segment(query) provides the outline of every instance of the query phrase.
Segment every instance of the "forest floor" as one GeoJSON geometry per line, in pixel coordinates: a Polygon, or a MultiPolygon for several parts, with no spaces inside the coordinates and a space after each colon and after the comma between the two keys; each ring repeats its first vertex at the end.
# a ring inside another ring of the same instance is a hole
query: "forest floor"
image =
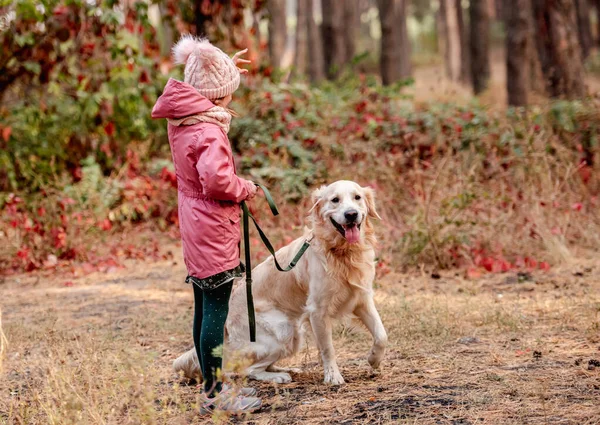
{"type": "MultiPolygon", "coordinates": [[[[469,281],[454,271],[432,276],[415,272],[405,275],[391,273],[376,284],[376,302],[391,341],[381,372],[373,375],[366,361],[371,339],[364,330],[339,324],[334,335],[338,361],[347,384],[340,387],[324,386],[316,349],[311,342],[287,363],[303,369],[290,385],[255,384],[265,404],[260,412],[246,419],[225,419],[234,423],[265,424],[388,424],[599,424],[600,416],[600,262],[585,261],[545,272],[496,274],[469,281]]],[[[33,275],[12,276],[1,283],[2,326],[8,342],[0,384],[0,424],[197,424],[211,421],[197,413],[196,400],[198,389],[173,373],[170,362],[191,345],[192,291],[183,282],[185,274],[179,246],[164,244],[164,249],[174,252],[174,259],[156,262],[132,262],[124,269],[72,279],[55,275],[50,278],[33,275]]]]}

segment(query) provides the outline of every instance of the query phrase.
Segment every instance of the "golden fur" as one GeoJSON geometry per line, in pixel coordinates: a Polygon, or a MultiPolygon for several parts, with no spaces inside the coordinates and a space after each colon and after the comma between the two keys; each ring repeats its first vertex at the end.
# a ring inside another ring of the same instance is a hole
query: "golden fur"
{"type": "MultiPolygon", "coordinates": [[[[249,336],[245,288],[243,284],[234,288],[230,302],[230,310],[226,326],[226,353],[228,357],[233,352],[239,352],[253,362],[247,369],[250,378],[280,382],[291,382],[291,377],[287,371],[273,366],[276,362],[295,353],[300,348],[306,321],[310,324],[323,361],[324,382],[341,385],[344,381],[336,364],[332,341],[332,321],[352,314],[363,322],[375,339],[369,357],[369,363],[375,368],[380,365],[387,342],[387,336],[373,302],[372,285],[375,274],[374,267],[376,240],[371,220],[378,217],[372,189],[359,187],[355,182],[341,181],[319,189],[313,195],[314,205],[310,212],[310,227],[304,236],[278,251],[276,255],[281,264],[289,263],[306,238],[312,238],[311,246],[291,273],[282,273],[277,271],[271,256],[253,270],[254,283],[253,290],[257,322],[257,342],[249,343],[249,336]],[[360,226],[360,239],[355,243],[349,243],[330,221],[344,222],[347,211],[357,212],[360,226]]],[[[190,376],[199,372],[193,348],[175,361],[174,367],[190,376]]]]}

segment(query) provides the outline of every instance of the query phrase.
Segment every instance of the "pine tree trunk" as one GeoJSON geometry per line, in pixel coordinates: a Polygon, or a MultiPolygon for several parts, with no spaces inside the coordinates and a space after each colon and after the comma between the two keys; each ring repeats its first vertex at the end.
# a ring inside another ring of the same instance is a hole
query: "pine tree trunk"
{"type": "Polygon", "coordinates": [[[575,8],[573,0],[533,0],[533,10],[536,38],[536,44],[541,65],[546,82],[548,94],[553,97],[579,98],[585,96],[584,74],[581,50],[578,40],[575,8]]]}
{"type": "Polygon", "coordinates": [[[268,26],[269,38],[268,42],[269,46],[269,51],[271,63],[275,68],[280,68],[282,64],[282,60],[285,52],[287,35],[286,14],[286,0],[267,0],[267,8],[269,15],[269,21],[268,26]]]}
{"type": "Polygon", "coordinates": [[[595,44],[600,47],[600,0],[593,0],[595,4],[596,20],[596,37],[595,44]]]}
{"type": "Polygon", "coordinates": [[[322,44],[321,32],[314,19],[314,7],[313,0],[306,0],[307,16],[308,48],[308,53],[309,61],[308,68],[311,82],[316,83],[321,81],[325,78],[324,63],[324,56],[322,48],[323,42],[322,44]]]}
{"type": "Polygon", "coordinates": [[[360,19],[359,0],[353,0],[344,2],[344,12],[342,30],[343,28],[344,42],[344,63],[349,64],[356,54],[356,43],[360,29],[360,19]]]}
{"type": "Polygon", "coordinates": [[[453,81],[459,81],[461,73],[461,47],[456,4],[455,0],[440,0],[440,22],[444,41],[443,45],[444,49],[445,66],[447,77],[453,81]]]}
{"type": "Polygon", "coordinates": [[[469,34],[470,32],[465,23],[462,5],[462,0],[456,0],[457,20],[461,49],[461,62],[460,81],[467,84],[471,79],[469,39],[469,34]]]}
{"type": "Polygon", "coordinates": [[[407,10],[408,0],[396,0],[395,18],[398,26],[398,35],[397,42],[400,46],[400,61],[399,65],[401,78],[404,79],[411,77],[412,73],[411,54],[411,47],[407,24],[407,10]]]}
{"type": "Polygon", "coordinates": [[[575,0],[578,34],[579,42],[581,46],[582,56],[585,60],[589,55],[593,43],[591,29],[589,0],[575,0]]]}
{"type": "Polygon", "coordinates": [[[528,102],[529,68],[526,64],[529,64],[528,54],[533,53],[528,45],[530,29],[530,8],[528,4],[531,0],[515,0],[515,4],[511,7],[506,9],[505,21],[506,23],[506,51],[510,53],[506,53],[508,104],[514,106],[525,106],[528,102]]]}
{"type": "Polygon", "coordinates": [[[203,0],[195,0],[194,5],[194,10],[196,31],[196,35],[200,37],[208,37],[208,25],[211,20],[211,15],[209,11],[202,7],[203,0]]]}
{"type": "Polygon", "coordinates": [[[489,12],[487,0],[470,0],[470,48],[471,72],[474,92],[476,95],[486,90],[489,81],[490,75],[489,46],[489,12]]]}
{"type": "Polygon", "coordinates": [[[345,62],[345,49],[343,25],[344,7],[344,3],[334,0],[321,0],[322,8],[322,16],[323,18],[322,25],[323,47],[326,73],[329,79],[335,79],[339,74],[345,62]]]}
{"type": "Polygon", "coordinates": [[[380,61],[382,81],[384,85],[388,85],[408,77],[411,75],[410,52],[410,45],[406,25],[406,0],[378,0],[378,6],[382,32],[380,61]]]}
{"type": "Polygon", "coordinates": [[[307,71],[308,49],[308,23],[307,12],[308,0],[297,0],[297,18],[296,29],[294,69],[296,74],[301,76],[306,75],[307,71]]]}
{"type": "Polygon", "coordinates": [[[504,21],[506,18],[506,13],[507,15],[506,9],[509,9],[505,7],[503,2],[506,0],[494,0],[495,15],[496,19],[500,21],[504,21]]]}

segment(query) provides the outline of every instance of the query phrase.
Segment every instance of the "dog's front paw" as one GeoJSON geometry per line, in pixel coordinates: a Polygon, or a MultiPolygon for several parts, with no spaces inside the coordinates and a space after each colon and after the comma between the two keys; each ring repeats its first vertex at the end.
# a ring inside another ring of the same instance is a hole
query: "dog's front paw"
{"type": "Polygon", "coordinates": [[[283,384],[284,383],[289,383],[293,382],[291,376],[287,373],[281,372],[283,373],[278,373],[274,374],[272,381],[272,382],[277,383],[283,384]]]}
{"type": "Polygon", "coordinates": [[[378,369],[380,366],[382,360],[382,356],[379,355],[379,354],[372,351],[369,355],[368,360],[368,361],[370,365],[373,369],[378,369]]]}
{"type": "Polygon", "coordinates": [[[334,385],[341,385],[345,383],[344,379],[337,368],[326,368],[325,371],[324,382],[325,384],[334,385]]]}
{"type": "Polygon", "coordinates": [[[377,370],[380,366],[381,362],[383,359],[385,351],[384,347],[374,345],[371,349],[371,350],[368,357],[368,361],[372,368],[377,370]]]}

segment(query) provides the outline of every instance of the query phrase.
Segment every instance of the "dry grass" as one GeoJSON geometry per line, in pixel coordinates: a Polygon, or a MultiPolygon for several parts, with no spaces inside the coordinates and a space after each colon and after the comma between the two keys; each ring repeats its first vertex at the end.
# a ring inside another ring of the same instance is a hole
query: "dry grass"
{"type": "Polygon", "coordinates": [[[5,353],[8,347],[8,343],[5,335],[3,331],[2,322],[2,310],[0,307],[0,373],[2,373],[3,369],[3,362],[5,353]]]}
{"type": "MultiPolygon", "coordinates": [[[[348,384],[339,388],[324,386],[315,346],[310,345],[289,363],[305,369],[290,386],[257,385],[267,406],[247,422],[258,424],[376,423],[429,424],[599,424],[600,368],[587,370],[589,359],[600,359],[600,263],[581,264],[532,275],[500,274],[477,281],[467,281],[451,272],[437,280],[425,275],[389,275],[377,284],[377,303],[390,336],[390,346],[381,374],[372,375],[365,360],[370,341],[364,331],[341,326],[336,329],[335,342],[340,366],[348,384]]],[[[116,275],[92,275],[75,281],[75,287],[65,287],[59,278],[41,282],[32,277],[13,278],[2,285],[1,305],[4,312],[4,330],[10,344],[0,382],[0,424],[183,424],[208,422],[196,413],[196,389],[172,374],[169,363],[189,345],[192,314],[192,293],[182,282],[185,272],[178,257],[177,263],[140,264],[116,275]]],[[[229,419],[236,424],[243,419],[229,419]]]]}

